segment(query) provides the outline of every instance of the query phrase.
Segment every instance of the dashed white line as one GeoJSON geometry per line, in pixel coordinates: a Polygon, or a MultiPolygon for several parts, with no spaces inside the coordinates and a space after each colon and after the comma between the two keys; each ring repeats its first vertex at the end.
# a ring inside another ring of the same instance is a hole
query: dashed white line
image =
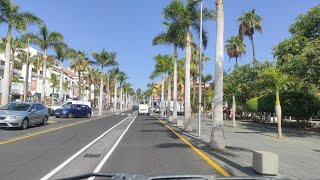
{"type": "MultiPolygon", "coordinates": [[[[125,130],[121,135],[119,138],[109,151],[98,165],[94,170],[93,173],[98,173],[106,162],[113,152],[120,142],[123,137],[130,127],[132,123],[133,123],[137,116],[137,114],[130,123],[125,130]]],[[[88,178],[88,180],[93,180],[94,178],[95,177],[92,177],[88,178]]]]}
{"type": "Polygon", "coordinates": [[[41,180],[46,180],[53,176],[55,174],[68,164],[79,155],[91,146],[96,142],[99,140],[108,133],[119,125],[123,122],[131,116],[129,116],[127,117],[111,128],[102,134],[91,142],[76,153],[53,170],[43,177],[42,176],[41,180]]]}

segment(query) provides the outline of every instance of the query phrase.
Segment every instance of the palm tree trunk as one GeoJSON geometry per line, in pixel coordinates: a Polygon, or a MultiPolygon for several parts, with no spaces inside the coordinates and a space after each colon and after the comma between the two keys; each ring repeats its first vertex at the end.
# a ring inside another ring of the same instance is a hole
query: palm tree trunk
{"type": "Polygon", "coordinates": [[[189,29],[187,33],[186,44],[186,55],[185,74],[185,107],[184,105],[185,110],[184,129],[186,131],[192,131],[191,117],[191,113],[190,94],[190,71],[191,53],[191,39],[189,29]]]}
{"type": "Polygon", "coordinates": [[[169,121],[172,121],[172,119],[170,119],[171,113],[171,100],[172,102],[171,93],[171,79],[169,75],[168,77],[168,90],[167,103],[168,101],[167,106],[167,111],[168,115],[167,117],[169,121]]]}
{"type": "Polygon", "coordinates": [[[59,102],[62,102],[63,100],[63,90],[62,85],[63,87],[64,72],[63,66],[63,62],[62,60],[60,67],[60,75],[59,90],[59,102]]]}
{"type": "Polygon", "coordinates": [[[81,73],[82,72],[78,71],[78,99],[80,102],[81,98],[81,73]]]}
{"type": "Polygon", "coordinates": [[[108,102],[108,106],[110,109],[110,76],[108,72],[108,80],[107,87],[108,85],[107,89],[108,93],[107,96],[108,94],[108,99],[107,104],[108,102]]]}
{"type": "Polygon", "coordinates": [[[99,116],[102,116],[103,102],[103,80],[104,78],[103,67],[101,67],[101,74],[100,87],[100,91],[99,106],[99,114],[98,112],[99,116]]]}
{"type": "Polygon", "coordinates": [[[10,93],[9,90],[10,78],[10,64],[11,46],[11,28],[12,28],[9,24],[6,40],[6,54],[5,61],[4,74],[2,82],[2,89],[1,106],[2,106],[6,105],[9,101],[9,97],[10,93]]]}
{"type": "Polygon", "coordinates": [[[14,53],[13,49],[11,54],[12,54],[11,60],[12,58],[11,63],[10,71],[9,86],[9,92],[11,92],[12,80],[13,75],[14,71],[14,67],[15,55],[15,51],[14,53]]]}
{"type": "MultiPolygon", "coordinates": [[[[28,86],[29,72],[29,62],[27,59],[26,68],[26,74],[25,72],[26,76],[25,79],[24,86],[26,93],[23,93],[27,96],[28,86]]],[[[27,102],[27,98],[28,97],[24,97],[25,102],[27,102]]]]}
{"type": "Polygon", "coordinates": [[[232,98],[232,126],[235,127],[236,127],[236,123],[235,119],[236,115],[236,107],[235,96],[233,93],[232,98]]]}
{"type": "Polygon", "coordinates": [[[54,106],[54,87],[53,85],[52,91],[51,102],[51,106],[54,106]]]}
{"type": "Polygon", "coordinates": [[[193,77],[193,93],[192,97],[193,95],[192,100],[192,106],[191,104],[192,110],[192,114],[191,112],[192,116],[193,118],[194,116],[194,114],[196,110],[196,106],[197,107],[195,103],[196,103],[195,99],[196,101],[196,87],[197,77],[195,77],[197,76],[193,77]]]}
{"type": "Polygon", "coordinates": [[[278,132],[278,138],[283,138],[282,134],[281,119],[282,114],[280,102],[279,91],[280,90],[276,90],[276,102],[275,109],[277,118],[278,132]]]}
{"type": "Polygon", "coordinates": [[[223,129],[223,62],[224,58],[223,55],[224,47],[223,42],[224,42],[223,38],[224,32],[224,19],[223,0],[216,0],[217,18],[217,23],[216,46],[216,54],[215,71],[215,75],[214,98],[214,116],[211,135],[210,142],[210,148],[212,149],[219,150],[223,150],[225,147],[223,129]]]}
{"type": "Polygon", "coordinates": [[[40,64],[39,60],[40,62],[40,58],[39,56],[38,56],[37,60],[38,58],[37,63],[37,89],[36,87],[38,93],[40,91],[40,87],[39,89],[40,85],[39,77],[40,75],[40,67],[39,62],[40,64]]]}
{"type": "Polygon", "coordinates": [[[255,47],[254,44],[253,35],[252,35],[250,36],[249,37],[250,41],[252,45],[253,59],[253,65],[255,65],[256,61],[255,47]]]}
{"type": "Polygon", "coordinates": [[[45,48],[43,56],[43,74],[42,83],[41,96],[41,100],[40,100],[43,104],[46,96],[45,94],[46,86],[46,78],[47,62],[47,51],[45,48]]]}
{"type": "MultiPolygon", "coordinates": [[[[117,89],[116,84],[115,82],[114,92],[114,96],[113,109],[114,114],[117,110],[116,111],[117,107],[117,89]]],[[[117,79],[116,77],[115,79],[117,79]]]]}
{"type": "Polygon", "coordinates": [[[236,61],[236,68],[238,65],[238,57],[237,56],[235,57],[236,61]]]}
{"type": "Polygon", "coordinates": [[[173,91],[173,123],[176,123],[177,121],[177,56],[178,58],[177,51],[177,47],[175,44],[174,49],[174,60],[173,58],[174,62],[174,78],[173,82],[174,80],[173,91]]]}
{"type": "Polygon", "coordinates": [[[161,117],[164,117],[164,108],[165,104],[164,99],[164,80],[165,82],[164,78],[164,74],[162,74],[162,80],[161,95],[161,117]]]}
{"type": "Polygon", "coordinates": [[[91,103],[92,100],[92,96],[91,98],[92,92],[92,85],[90,81],[89,86],[89,94],[88,99],[91,104],[92,102],[91,103]]]}

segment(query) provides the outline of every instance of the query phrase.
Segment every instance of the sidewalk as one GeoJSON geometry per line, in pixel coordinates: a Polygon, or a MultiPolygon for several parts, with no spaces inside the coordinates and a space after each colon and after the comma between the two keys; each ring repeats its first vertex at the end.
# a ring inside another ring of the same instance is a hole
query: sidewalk
{"type": "MultiPolygon", "coordinates": [[[[276,138],[277,136],[277,127],[269,124],[256,123],[251,121],[237,121],[237,127],[233,129],[231,121],[224,121],[224,130],[226,149],[222,152],[209,150],[209,145],[212,126],[212,120],[203,120],[201,128],[202,130],[202,134],[201,138],[197,138],[198,118],[193,118],[192,124],[193,130],[192,132],[184,132],[180,129],[178,129],[188,140],[208,154],[234,176],[239,176],[258,175],[252,169],[252,150],[261,150],[273,152],[279,155],[279,177],[289,177],[295,179],[318,179],[320,176],[320,134],[315,132],[307,132],[296,129],[283,128],[283,134],[287,137],[280,140],[276,138]]],[[[183,116],[178,116],[179,119],[183,119],[183,116]]]]}

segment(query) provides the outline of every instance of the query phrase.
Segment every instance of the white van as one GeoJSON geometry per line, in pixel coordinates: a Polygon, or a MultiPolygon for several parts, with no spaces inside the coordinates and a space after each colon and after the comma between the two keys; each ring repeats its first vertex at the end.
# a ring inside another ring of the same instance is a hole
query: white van
{"type": "MultiPolygon", "coordinates": [[[[177,114],[179,115],[183,115],[184,113],[184,107],[182,103],[178,101],[177,102],[177,114]]],[[[173,101],[170,101],[170,114],[173,114],[173,101]]],[[[164,102],[166,103],[166,108],[168,105],[168,101],[164,102]]]]}
{"type": "Polygon", "coordinates": [[[139,107],[138,111],[138,115],[144,114],[149,115],[149,108],[147,104],[140,104],[139,107]]]}

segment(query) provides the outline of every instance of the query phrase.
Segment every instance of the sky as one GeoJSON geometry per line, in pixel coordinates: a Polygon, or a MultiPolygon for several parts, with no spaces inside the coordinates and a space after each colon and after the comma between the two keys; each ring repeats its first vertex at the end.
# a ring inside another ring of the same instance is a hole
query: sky
{"type": "MultiPolygon", "coordinates": [[[[171,1],[169,0],[70,0],[13,0],[14,3],[20,6],[22,11],[29,11],[33,13],[44,20],[50,31],[56,31],[62,33],[65,38],[65,42],[71,47],[77,50],[85,51],[89,54],[93,51],[100,51],[104,48],[108,51],[116,51],[119,64],[119,68],[129,76],[128,82],[132,84],[134,89],[140,88],[146,90],[146,84],[151,82],[149,77],[154,68],[154,64],[153,57],[159,53],[164,54],[172,54],[174,48],[165,45],[159,46],[152,46],[152,39],[159,33],[165,31],[165,27],[162,23],[164,19],[161,13],[163,8],[171,1]]],[[[263,61],[274,61],[272,54],[272,48],[283,40],[291,36],[288,30],[289,25],[293,23],[297,16],[306,12],[314,6],[320,3],[318,0],[228,0],[224,0],[225,30],[224,36],[225,40],[238,33],[238,24],[236,20],[244,12],[249,11],[255,8],[257,14],[263,18],[262,25],[263,29],[263,33],[256,33],[254,37],[257,59],[263,61]]],[[[208,32],[209,42],[204,54],[211,59],[204,64],[204,74],[214,74],[216,22],[205,22],[204,25],[208,32]]],[[[248,39],[244,40],[247,47],[247,54],[238,61],[240,66],[252,62],[252,54],[251,45],[248,39]]],[[[233,68],[235,63],[233,59],[230,60],[225,52],[224,61],[224,69],[228,71],[233,68]]],[[[215,5],[214,0],[203,0],[204,7],[210,8],[215,10],[215,5]]],[[[7,26],[0,24],[0,35],[4,36],[6,32],[7,26]]],[[[26,31],[37,33],[39,29],[32,27],[26,31]]],[[[184,51],[179,51],[179,59],[185,55],[184,51]]],[[[64,66],[69,66],[68,60],[64,66]]],[[[194,41],[199,42],[198,37],[194,41]]],[[[155,79],[154,82],[158,81],[160,79],[155,79]]]]}

